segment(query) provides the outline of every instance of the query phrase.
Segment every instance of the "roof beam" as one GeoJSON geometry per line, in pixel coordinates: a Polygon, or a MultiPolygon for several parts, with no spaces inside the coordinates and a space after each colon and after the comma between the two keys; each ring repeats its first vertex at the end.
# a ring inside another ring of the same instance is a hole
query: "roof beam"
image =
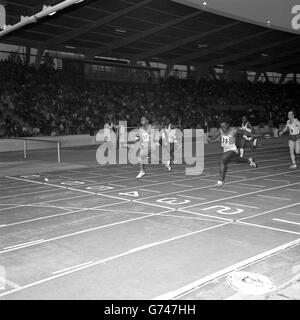
{"type": "Polygon", "coordinates": [[[144,38],[160,31],[178,24],[184,21],[195,17],[201,13],[203,11],[198,11],[186,16],[180,17],[176,19],[166,23],[162,25],[158,25],[150,29],[131,36],[130,37],[115,41],[110,44],[106,46],[100,46],[94,49],[89,52],[90,55],[102,55],[107,52],[114,50],[127,45],[131,43],[135,42],[144,38]]]}
{"type": "MultiPolygon", "coordinates": [[[[285,70],[285,72],[286,72],[288,68],[294,66],[298,66],[300,62],[300,58],[297,58],[299,59],[284,61],[285,62],[280,62],[276,64],[272,65],[271,63],[270,68],[271,69],[263,68],[259,68],[260,70],[268,72],[281,72],[281,70],[285,70]]],[[[295,71],[288,71],[289,73],[293,73],[295,71]]]]}
{"type": "MultiPolygon", "coordinates": [[[[273,61],[275,59],[281,58],[289,55],[290,54],[296,53],[300,51],[300,47],[299,49],[294,49],[287,51],[282,52],[278,54],[273,55],[266,57],[260,57],[257,59],[244,63],[234,66],[235,69],[244,70],[248,69],[249,71],[249,67],[265,63],[269,63],[273,61]]],[[[250,69],[251,71],[251,68],[250,69]]]]}
{"type": "Polygon", "coordinates": [[[66,41],[79,36],[93,29],[101,26],[108,23],[137,9],[138,8],[143,6],[151,2],[153,0],[145,0],[130,6],[124,9],[114,13],[108,16],[87,24],[86,26],[78,28],[73,31],[68,32],[58,37],[56,37],[52,40],[48,41],[45,45],[45,47],[49,48],[54,47],[59,44],[66,41]]]}
{"type": "Polygon", "coordinates": [[[257,33],[227,42],[226,40],[226,42],[215,47],[213,47],[209,49],[203,49],[198,52],[194,52],[188,55],[180,57],[180,58],[174,60],[173,62],[174,64],[178,64],[196,59],[197,59],[215,52],[218,51],[228,48],[232,46],[237,45],[246,41],[254,39],[262,35],[268,34],[269,33],[273,31],[274,30],[267,29],[257,33]]]}
{"type": "Polygon", "coordinates": [[[200,34],[197,34],[193,36],[173,42],[172,44],[168,44],[163,46],[160,46],[157,48],[135,56],[133,57],[137,60],[142,60],[156,56],[160,54],[174,49],[194,41],[197,41],[207,36],[212,35],[216,33],[231,27],[240,23],[241,22],[234,22],[224,26],[218,27],[200,34]]]}
{"type": "Polygon", "coordinates": [[[292,36],[291,38],[282,40],[275,42],[270,43],[266,45],[256,47],[250,50],[244,51],[240,53],[228,55],[223,58],[214,59],[208,63],[204,63],[203,65],[215,66],[219,64],[224,64],[231,61],[238,60],[242,58],[258,52],[262,52],[264,50],[280,45],[290,42],[294,40],[299,39],[299,36],[292,36]]]}

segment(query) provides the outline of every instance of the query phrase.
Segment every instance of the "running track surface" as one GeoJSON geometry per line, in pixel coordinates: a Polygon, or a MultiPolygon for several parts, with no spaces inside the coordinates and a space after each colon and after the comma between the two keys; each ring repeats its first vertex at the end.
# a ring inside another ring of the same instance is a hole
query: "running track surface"
{"type": "Polygon", "coordinates": [[[260,167],[251,170],[246,164],[230,164],[226,186],[219,188],[214,186],[218,176],[218,156],[212,155],[205,156],[205,170],[201,176],[186,176],[184,165],[177,165],[171,174],[161,165],[148,166],[148,175],[140,180],[136,180],[137,166],[127,165],[102,167],[91,166],[75,169],[64,169],[43,173],[3,176],[0,180],[0,269],[5,271],[5,283],[0,286],[0,299],[224,299],[235,296],[236,292],[226,284],[225,277],[235,270],[251,270],[269,276],[277,287],[299,275],[300,265],[299,249],[300,237],[300,170],[289,171],[290,160],[286,146],[280,148],[256,151],[255,156],[260,167]]]}

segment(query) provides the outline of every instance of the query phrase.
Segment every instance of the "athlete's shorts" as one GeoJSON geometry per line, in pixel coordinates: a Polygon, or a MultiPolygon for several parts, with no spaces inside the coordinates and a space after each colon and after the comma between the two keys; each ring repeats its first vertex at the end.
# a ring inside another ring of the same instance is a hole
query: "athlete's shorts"
{"type": "Polygon", "coordinates": [[[300,140],[300,134],[296,134],[294,135],[289,135],[289,140],[292,141],[296,141],[300,140]]]}

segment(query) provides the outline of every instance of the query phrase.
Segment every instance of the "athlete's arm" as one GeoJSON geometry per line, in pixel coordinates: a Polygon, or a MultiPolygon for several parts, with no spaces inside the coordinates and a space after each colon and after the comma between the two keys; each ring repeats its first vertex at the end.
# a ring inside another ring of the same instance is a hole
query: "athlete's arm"
{"type": "Polygon", "coordinates": [[[285,127],[279,134],[279,136],[281,136],[286,132],[288,131],[288,125],[287,123],[285,127]]]}
{"type": "Polygon", "coordinates": [[[210,138],[208,135],[207,140],[208,142],[213,143],[217,141],[220,137],[221,136],[220,131],[221,130],[218,130],[214,137],[210,138]]]}

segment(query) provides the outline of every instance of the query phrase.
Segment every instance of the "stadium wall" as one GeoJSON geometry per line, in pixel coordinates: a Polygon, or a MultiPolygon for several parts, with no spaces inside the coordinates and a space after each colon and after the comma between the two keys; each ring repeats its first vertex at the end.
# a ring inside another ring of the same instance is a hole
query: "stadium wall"
{"type": "MultiPolygon", "coordinates": [[[[86,146],[95,144],[95,136],[85,135],[75,135],[63,136],[49,137],[51,136],[44,137],[40,137],[34,138],[41,141],[29,141],[29,137],[27,141],[27,146],[29,150],[53,149],[57,147],[56,141],[60,141],[62,147],[86,146]],[[50,142],[53,141],[53,143],[50,142]]],[[[8,139],[0,139],[0,152],[23,151],[24,147],[24,142],[21,138],[17,139],[12,138],[8,139]]]]}

